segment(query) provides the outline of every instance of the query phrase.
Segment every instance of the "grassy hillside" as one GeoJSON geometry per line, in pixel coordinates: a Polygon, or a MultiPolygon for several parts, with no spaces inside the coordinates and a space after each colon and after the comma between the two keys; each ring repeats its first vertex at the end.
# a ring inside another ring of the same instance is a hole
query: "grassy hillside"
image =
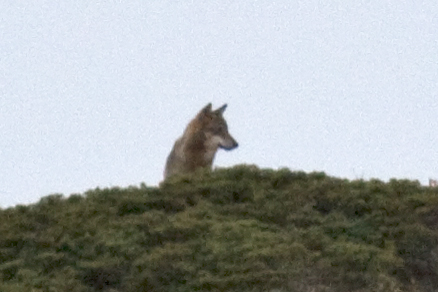
{"type": "Polygon", "coordinates": [[[323,173],[292,172],[286,169],[276,171],[249,166],[238,166],[169,181],[157,188],[148,186],[91,190],[82,195],[73,195],[67,198],[59,194],[46,197],[36,204],[0,210],[0,291],[9,292],[72,291],[76,292],[111,291],[267,291],[275,292],[298,291],[308,292],[361,291],[437,291],[433,288],[438,286],[438,190],[421,186],[417,181],[391,180],[388,184],[378,180],[365,181],[359,180],[351,181],[330,177],[323,173]]]}

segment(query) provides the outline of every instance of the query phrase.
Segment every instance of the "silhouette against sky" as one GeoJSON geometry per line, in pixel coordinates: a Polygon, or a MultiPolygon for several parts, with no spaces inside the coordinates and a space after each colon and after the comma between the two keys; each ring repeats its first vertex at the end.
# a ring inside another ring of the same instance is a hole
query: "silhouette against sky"
{"type": "Polygon", "coordinates": [[[437,136],[438,115],[438,2],[434,1],[275,1],[245,1],[116,1],[107,2],[81,1],[28,1],[24,3],[0,4],[0,207],[34,203],[44,196],[56,193],[68,195],[100,187],[140,185],[156,186],[162,179],[165,161],[175,141],[195,114],[210,101],[215,109],[228,102],[226,114],[230,132],[240,145],[232,152],[218,151],[214,165],[224,167],[245,163],[271,168],[287,167],[292,170],[323,171],[330,175],[350,179],[413,179],[427,185],[429,177],[438,178],[437,136]]]}

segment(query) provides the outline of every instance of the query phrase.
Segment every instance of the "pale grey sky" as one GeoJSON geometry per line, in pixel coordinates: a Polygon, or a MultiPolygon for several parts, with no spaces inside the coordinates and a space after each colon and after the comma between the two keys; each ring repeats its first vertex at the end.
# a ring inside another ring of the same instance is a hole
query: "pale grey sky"
{"type": "Polygon", "coordinates": [[[166,156],[190,119],[210,101],[216,107],[228,102],[226,115],[231,133],[239,143],[239,148],[230,152],[218,152],[215,166],[229,166],[244,163],[273,168],[287,167],[293,170],[322,171],[334,176],[349,178],[410,178],[426,184],[429,177],[438,177],[437,135],[438,125],[438,1],[236,1],[219,1],[14,1],[0,5],[0,207],[32,203],[51,193],[79,193],[98,187],[138,185],[141,181],[153,187],[161,180],[166,156]]]}

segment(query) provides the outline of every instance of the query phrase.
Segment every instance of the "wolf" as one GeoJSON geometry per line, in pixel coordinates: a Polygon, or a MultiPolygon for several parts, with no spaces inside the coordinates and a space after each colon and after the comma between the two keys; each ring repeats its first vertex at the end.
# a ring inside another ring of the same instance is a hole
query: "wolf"
{"type": "Polygon", "coordinates": [[[214,158],[218,148],[229,150],[235,149],[238,145],[235,139],[229,134],[227,123],[223,117],[223,113],[228,105],[226,104],[212,112],[212,104],[210,103],[203,108],[187,126],[183,134],[175,143],[167,159],[164,174],[164,179],[179,174],[190,173],[200,168],[204,168],[211,169],[214,158]]]}

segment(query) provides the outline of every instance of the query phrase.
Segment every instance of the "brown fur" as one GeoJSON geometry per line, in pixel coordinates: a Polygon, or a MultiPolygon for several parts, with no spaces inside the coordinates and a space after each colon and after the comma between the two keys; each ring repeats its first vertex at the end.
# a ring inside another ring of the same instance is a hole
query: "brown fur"
{"type": "Polygon", "coordinates": [[[228,132],[227,124],[223,117],[223,113],[227,105],[225,105],[214,111],[211,110],[211,104],[207,104],[187,126],[182,136],[175,143],[172,150],[167,159],[164,175],[165,179],[173,175],[193,172],[199,168],[207,168],[211,169],[216,151],[220,148],[227,150],[231,150],[239,146],[234,139],[228,132]]]}

